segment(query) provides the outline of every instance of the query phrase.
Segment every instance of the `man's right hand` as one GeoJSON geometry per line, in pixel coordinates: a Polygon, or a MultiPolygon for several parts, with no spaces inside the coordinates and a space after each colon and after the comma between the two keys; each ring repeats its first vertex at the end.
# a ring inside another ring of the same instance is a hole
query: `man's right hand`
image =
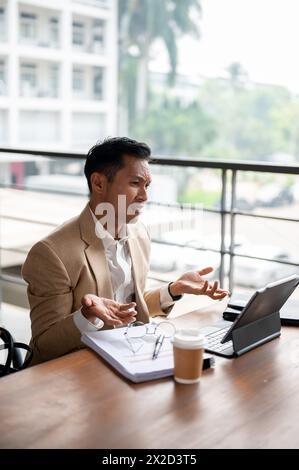
{"type": "Polygon", "coordinates": [[[131,302],[132,303],[123,304],[116,302],[110,299],[99,297],[95,295],[91,294],[87,294],[81,299],[82,306],[81,311],[84,317],[93,324],[96,318],[100,318],[106,325],[113,326],[122,326],[127,325],[135,321],[135,317],[137,313],[135,309],[137,303],[131,302]]]}

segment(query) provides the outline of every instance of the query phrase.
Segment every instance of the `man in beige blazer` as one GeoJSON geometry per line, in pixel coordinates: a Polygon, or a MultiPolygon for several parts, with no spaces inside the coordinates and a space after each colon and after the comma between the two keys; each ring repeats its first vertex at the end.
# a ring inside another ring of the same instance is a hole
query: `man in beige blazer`
{"type": "Polygon", "coordinates": [[[90,191],[90,200],[80,215],[65,223],[48,236],[32,247],[23,266],[22,274],[28,286],[32,332],[31,346],[34,352],[32,364],[36,364],[84,347],[80,340],[81,334],[85,331],[94,331],[101,328],[111,328],[126,325],[137,320],[147,323],[152,315],[168,315],[174,303],[185,293],[191,293],[197,295],[207,295],[214,299],[220,299],[227,295],[227,291],[219,288],[217,282],[210,283],[201,277],[211,272],[212,268],[186,273],[166,287],[144,290],[149,269],[150,243],[147,229],[137,220],[147,199],[147,190],[151,181],[149,165],[151,151],[147,145],[127,138],[113,138],[96,145],[88,153],[85,165],[85,173],[90,191]]]}

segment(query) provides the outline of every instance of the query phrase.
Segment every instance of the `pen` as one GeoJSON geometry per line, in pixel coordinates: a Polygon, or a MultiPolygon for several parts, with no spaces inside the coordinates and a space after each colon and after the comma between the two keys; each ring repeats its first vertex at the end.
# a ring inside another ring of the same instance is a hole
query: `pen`
{"type": "Polygon", "coordinates": [[[158,356],[160,350],[162,346],[165,336],[161,334],[157,339],[155,343],[155,347],[154,352],[152,358],[152,359],[156,359],[158,356]]]}

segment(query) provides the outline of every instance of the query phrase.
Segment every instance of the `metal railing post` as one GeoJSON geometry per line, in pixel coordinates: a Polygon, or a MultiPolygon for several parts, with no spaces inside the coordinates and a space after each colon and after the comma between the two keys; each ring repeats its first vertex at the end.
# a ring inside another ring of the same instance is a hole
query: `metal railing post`
{"type": "MultiPolygon", "coordinates": [[[[165,168],[170,166],[178,167],[203,168],[221,171],[222,178],[221,199],[221,208],[208,208],[204,210],[208,213],[220,215],[221,246],[215,250],[213,246],[207,247],[193,247],[197,250],[214,252],[220,254],[219,275],[220,282],[223,284],[227,277],[226,264],[227,254],[229,258],[229,270],[228,274],[230,291],[234,285],[234,261],[236,257],[253,259],[297,267],[299,267],[299,261],[292,259],[282,259],[244,254],[235,251],[235,232],[236,216],[288,222],[299,223],[299,218],[273,215],[268,215],[239,210],[236,207],[236,188],[237,172],[243,172],[268,173],[280,175],[299,175],[299,164],[289,165],[256,161],[236,161],[172,158],[157,156],[150,165],[158,165],[165,168]],[[228,176],[232,175],[230,193],[228,187],[228,176]],[[227,246],[226,237],[230,233],[230,246],[227,246]],[[231,197],[230,204],[228,200],[229,194],[231,197]]],[[[15,154],[23,156],[42,157],[60,159],[75,159],[80,161],[85,160],[86,155],[82,153],[69,153],[40,150],[33,150],[17,148],[0,148],[0,154],[15,154]]],[[[41,225],[57,225],[46,223],[41,220],[36,220],[31,217],[19,217],[0,213],[0,226],[4,224],[7,219],[27,223],[35,223],[41,225]]],[[[54,193],[71,196],[82,196],[77,192],[58,189],[37,188],[24,186],[22,190],[53,194],[54,193]]],[[[0,248],[2,252],[6,251],[22,253],[26,254],[26,247],[8,247],[0,241],[0,248]]],[[[20,189],[19,185],[0,183],[0,188],[20,189]]],[[[0,281],[9,276],[6,272],[6,268],[1,270],[1,252],[0,254],[0,281]]],[[[159,243],[177,246],[184,248],[183,244],[167,242],[160,239],[154,241],[159,243]]],[[[158,227],[158,233],[163,233],[164,228],[163,221],[158,227]]],[[[165,206],[165,203],[158,203],[157,206],[165,206]]],[[[1,283],[0,285],[0,308],[1,304],[1,283]]],[[[181,205],[181,210],[185,207],[181,205]]],[[[0,200],[0,204],[4,202],[0,200]]]]}
{"type": "Polygon", "coordinates": [[[2,250],[2,232],[3,228],[2,209],[2,191],[0,188],[0,324],[1,326],[2,318],[2,309],[3,293],[3,289],[2,270],[2,259],[3,255],[2,250]]]}
{"type": "Polygon", "coordinates": [[[225,273],[225,246],[226,224],[226,216],[225,212],[226,210],[226,203],[227,181],[227,170],[223,169],[222,172],[222,177],[221,200],[221,212],[220,214],[221,218],[220,222],[221,230],[221,240],[220,253],[221,257],[220,260],[219,277],[220,285],[223,285],[224,281],[225,273]]]}
{"type": "Polygon", "coordinates": [[[229,290],[232,291],[234,284],[234,257],[235,235],[235,219],[236,213],[235,215],[236,197],[236,182],[237,172],[236,170],[232,170],[231,193],[230,217],[230,241],[229,254],[230,258],[229,271],[229,290]]]}

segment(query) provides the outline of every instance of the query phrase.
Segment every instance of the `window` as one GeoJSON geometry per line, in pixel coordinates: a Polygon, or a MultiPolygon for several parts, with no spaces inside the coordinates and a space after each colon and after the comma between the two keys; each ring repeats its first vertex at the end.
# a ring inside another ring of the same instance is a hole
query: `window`
{"type": "Polygon", "coordinates": [[[21,111],[20,114],[19,139],[20,143],[39,143],[43,144],[48,143],[53,145],[57,145],[61,139],[61,116],[59,112],[34,110],[30,111],[21,111]]]}
{"type": "Polygon", "coordinates": [[[84,89],[84,70],[81,68],[80,68],[77,67],[73,69],[73,90],[76,91],[83,91],[84,89]]]}
{"type": "Polygon", "coordinates": [[[4,95],[6,92],[6,68],[4,60],[0,60],[0,95],[4,95]]]}
{"type": "Polygon", "coordinates": [[[103,100],[103,69],[98,67],[97,67],[95,68],[94,69],[94,74],[93,89],[94,97],[97,99],[103,100]]]}
{"type": "Polygon", "coordinates": [[[72,146],[77,149],[85,150],[86,148],[90,148],[97,141],[105,137],[107,130],[106,114],[105,116],[104,114],[79,112],[73,114],[72,119],[72,146]]]}
{"type": "Polygon", "coordinates": [[[49,80],[50,86],[50,96],[53,97],[58,97],[59,81],[59,66],[57,65],[51,65],[50,68],[49,80]]]}
{"type": "Polygon", "coordinates": [[[36,96],[37,82],[37,76],[36,65],[34,64],[21,64],[20,76],[21,96],[36,96]]]}
{"type": "Polygon", "coordinates": [[[37,38],[37,32],[36,15],[34,14],[21,12],[20,15],[20,37],[23,39],[29,40],[33,40],[37,38]]]}
{"type": "Polygon", "coordinates": [[[4,40],[6,35],[5,34],[5,9],[2,7],[0,7],[0,40],[4,40]]]}
{"type": "Polygon", "coordinates": [[[92,50],[95,52],[103,52],[105,41],[105,22],[102,20],[94,20],[93,24],[92,41],[92,50]]]}
{"type": "Polygon", "coordinates": [[[49,25],[50,37],[51,45],[57,46],[59,41],[59,22],[58,18],[52,17],[49,21],[49,25]]]}
{"type": "MultiPolygon", "coordinates": [[[[4,110],[0,110],[0,141],[1,143],[5,143],[7,142],[8,132],[8,116],[6,111],[4,110]]],[[[3,177],[5,175],[1,174],[2,179],[3,177]]],[[[4,173],[2,171],[1,169],[1,173],[4,173]]]]}
{"type": "Polygon", "coordinates": [[[73,21],[73,36],[72,41],[74,45],[80,45],[80,46],[84,45],[85,41],[85,36],[84,23],[76,21],[73,21]]]}

